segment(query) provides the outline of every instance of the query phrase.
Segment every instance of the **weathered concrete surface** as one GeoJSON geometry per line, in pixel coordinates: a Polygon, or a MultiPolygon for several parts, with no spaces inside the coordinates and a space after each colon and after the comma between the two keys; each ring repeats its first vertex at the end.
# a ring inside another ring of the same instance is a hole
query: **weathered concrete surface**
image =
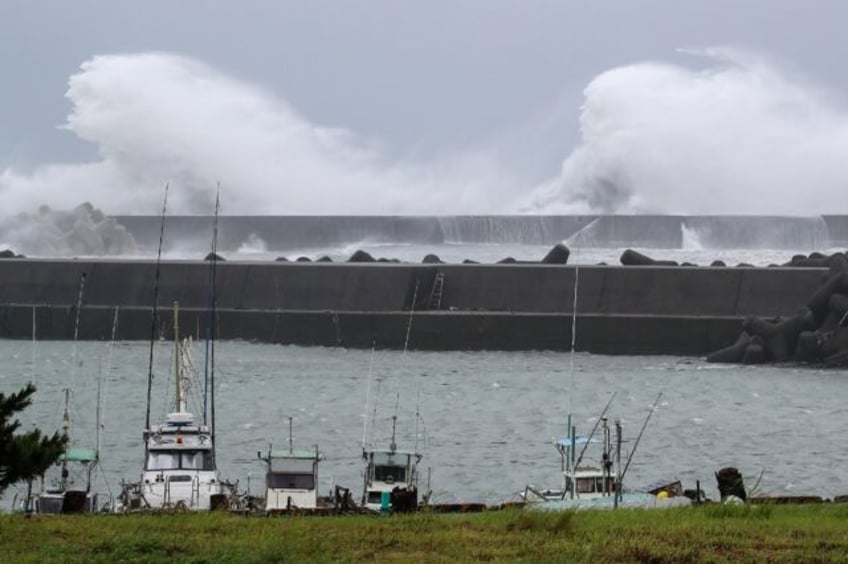
{"type": "MultiPolygon", "coordinates": [[[[402,347],[414,302],[410,347],[423,349],[569,349],[575,266],[531,264],[487,265],[451,265],[218,262],[216,267],[217,327],[219,338],[350,347],[402,347]],[[431,293],[436,272],[445,274],[441,299],[431,293]]],[[[821,283],[825,268],[749,268],[580,266],[578,276],[577,349],[601,353],[660,354],[704,354],[733,343],[739,333],[745,315],[793,315],[821,283]]],[[[9,259],[0,261],[0,337],[31,339],[34,312],[37,339],[71,339],[81,275],[86,274],[79,333],[81,339],[109,339],[115,307],[119,308],[118,339],[146,339],[150,337],[154,282],[157,268],[155,262],[128,260],[51,260],[9,259]]],[[[172,302],[180,301],[181,325],[187,333],[204,335],[211,266],[201,261],[162,261],[159,274],[160,333],[167,334],[172,302]]]]}

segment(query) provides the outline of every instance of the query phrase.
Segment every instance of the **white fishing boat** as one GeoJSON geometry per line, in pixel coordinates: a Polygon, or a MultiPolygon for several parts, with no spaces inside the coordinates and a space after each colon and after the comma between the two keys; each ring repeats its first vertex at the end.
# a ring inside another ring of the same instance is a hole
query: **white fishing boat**
{"type": "Polygon", "coordinates": [[[174,311],[174,373],[175,387],[174,412],[168,413],[163,424],[151,426],[144,430],[145,462],[140,482],[125,484],[122,494],[123,510],[167,509],[203,511],[227,506],[233,491],[233,485],[221,480],[216,465],[214,427],[207,426],[205,413],[202,420],[197,421],[193,413],[188,410],[188,399],[193,386],[194,369],[190,352],[190,339],[181,340],[179,330],[179,307],[175,302],[174,311]]]}
{"type": "MultiPolygon", "coordinates": [[[[101,400],[101,380],[98,375],[97,384],[95,424],[95,447],[81,446],[72,432],[72,422],[70,404],[71,392],[70,388],[64,388],[64,408],[62,418],[62,432],[65,442],[65,450],[57,461],[54,468],[47,471],[41,481],[41,490],[33,500],[31,493],[31,482],[28,488],[23,510],[46,514],[73,513],[91,513],[99,510],[97,493],[93,489],[93,479],[100,462],[101,400]]],[[[75,313],[73,353],[71,360],[70,382],[76,383],[78,332],[87,273],[81,273],[75,313]]],[[[33,308],[33,367],[35,363],[36,316],[33,308]]]]}
{"type": "MultiPolygon", "coordinates": [[[[557,440],[555,444],[560,456],[561,487],[554,489],[541,489],[529,484],[518,494],[522,500],[534,507],[551,510],[593,508],[644,507],[662,505],[665,500],[644,492],[624,492],[623,481],[642,435],[662,395],[658,395],[624,465],[621,460],[622,432],[621,420],[615,419],[615,443],[613,443],[612,431],[606,414],[615,396],[613,393],[588,437],[578,437],[576,429],[572,424],[572,400],[575,388],[574,375],[574,359],[576,348],[579,267],[574,268],[570,360],[570,378],[567,427],[568,437],[557,440]],[[598,466],[582,464],[584,454],[591,445],[599,424],[602,425],[601,451],[598,466]]],[[[672,500],[671,504],[679,502],[672,500]]]]}
{"type": "Polygon", "coordinates": [[[537,502],[558,501],[568,499],[582,499],[586,500],[613,496],[616,490],[616,476],[612,473],[613,464],[609,430],[606,417],[602,415],[601,419],[604,424],[604,437],[599,466],[585,465],[581,464],[583,455],[594,440],[590,437],[559,438],[555,443],[556,448],[560,455],[561,484],[559,488],[547,489],[540,489],[528,484],[520,495],[526,502],[537,502]],[[581,452],[577,457],[578,447],[581,452]]]}
{"type": "Polygon", "coordinates": [[[621,452],[622,434],[620,420],[615,420],[615,443],[612,442],[611,431],[606,416],[602,415],[599,421],[602,425],[603,434],[600,464],[596,466],[581,464],[583,455],[591,444],[595,428],[589,437],[577,437],[572,427],[572,438],[557,440],[556,445],[561,457],[562,488],[541,490],[529,484],[519,496],[532,507],[545,510],[640,508],[663,508],[690,504],[691,500],[687,497],[670,495],[669,489],[661,488],[665,495],[656,495],[657,492],[643,491],[626,491],[623,485],[624,477],[649,419],[660,399],[661,393],[655,401],[626,461],[622,464],[621,452]],[[575,454],[578,448],[582,449],[578,458],[575,454]]]}
{"type": "Polygon", "coordinates": [[[265,512],[271,514],[298,511],[316,511],[321,507],[318,491],[318,465],[323,458],[319,452],[317,444],[313,450],[301,449],[293,449],[292,419],[289,418],[289,449],[274,450],[273,445],[269,446],[268,454],[264,458],[261,452],[256,454],[266,465],[265,487],[265,512]]]}
{"type": "Polygon", "coordinates": [[[362,506],[373,511],[411,510],[418,506],[418,475],[417,466],[423,456],[415,451],[406,451],[398,450],[396,442],[396,431],[397,415],[392,417],[392,435],[388,449],[373,448],[368,450],[363,449],[363,459],[365,463],[362,506]],[[403,508],[392,506],[398,504],[398,500],[402,500],[403,508]]]}
{"type": "Polygon", "coordinates": [[[75,446],[70,430],[71,424],[69,409],[70,390],[65,388],[65,404],[62,428],[67,447],[57,462],[58,476],[48,477],[49,485],[42,484],[42,490],[34,501],[34,511],[38,513],[56,514],[61,513],[85,513],[98,511],[98,495],[92,488],[93,474],[99,463],[99,449],[86,448],[75,446]]]}

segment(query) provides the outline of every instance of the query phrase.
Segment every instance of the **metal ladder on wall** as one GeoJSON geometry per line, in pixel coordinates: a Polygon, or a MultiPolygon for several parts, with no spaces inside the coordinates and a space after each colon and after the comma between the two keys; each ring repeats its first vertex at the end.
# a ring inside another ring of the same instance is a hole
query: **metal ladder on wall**
{"type": "Polygon", "coordinates": [[[443,272],[440,271],[436,273],[432,286],[429,299],[427,305],[427,309],[432,310],[437,310],[441,309],[441,304],[445,277],[443,272]]]}

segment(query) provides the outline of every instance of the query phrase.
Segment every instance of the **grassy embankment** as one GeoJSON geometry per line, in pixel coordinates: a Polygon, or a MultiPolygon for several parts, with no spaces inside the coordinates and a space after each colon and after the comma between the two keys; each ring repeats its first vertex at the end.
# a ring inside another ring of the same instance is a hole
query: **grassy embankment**
{"type": "Polygon", "coordinates": [[[682,562],[719,560],[771,561],[775,560],[844,561],[848,556],[848,503],[816,506],[714,506],[665,510],[622,510],[614,512],[570,512],[554,513],[514,510],[467,515],[422,514],[386,517],[347,516],[343,517],[249,518],[220,514],[131,515],[127,516],[0,516],[0,562],[101,561],[193,561],[197,562],[352,561],[477,561],[481,560],[570,561],[629,561],[682,562]]]}

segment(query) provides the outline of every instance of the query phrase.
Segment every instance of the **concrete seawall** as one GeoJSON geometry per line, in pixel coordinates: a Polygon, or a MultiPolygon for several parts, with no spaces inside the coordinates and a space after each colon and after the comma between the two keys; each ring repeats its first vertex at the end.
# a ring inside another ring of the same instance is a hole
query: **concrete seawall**
{"type": "MultiPolygon", "coordinates": [[[[569,349],[576,267],[538,264],[457,265],[219,262],[216,268],[217,333],[220,338],[311,345],[402,348],[412,316],[409,347],[420,349],[569,349]],[[436,280],[438,272],[444,276],[440,292],[436,280]]],[[[813,268],[749,268],[579,266],[577,311],[577,349],[601,353],[644,354],[704,354],[731,343],[738,335],[745,315],[789,315],[798,311],[821,283],[825,270],[813,268]]],[[[85,287],[79,321],[80,339],[110,339],[114,310],[118,307],[118,339],[149,339],[151,332],[151,310],[157,268],[155,262],[134,260],[51,260],[7,259],[0,262],[0,337],[30,339],[34,329],[37,339],[72,339],[80,281],[85,272],[85,287]]],[[[161,315],[156,331],[166,336],[171,320],[171,303],[180,301],[181,325],[187,333],[203,336],[208,319],[210,264],[199,261],[163,261],[160,267],[158,303],[161,315]]]]}
{"type": "MultiPolygon", "coordinates": [[[[599,215],[498,215],[485,216],[221,216],[218,227],[218,248],[223,252],[232,252],[255,237],[276,251],[319,249],[365,241],[371,241],[433,245],[448,243],[485,244],[517,243],[524,244],[551,245],[572,238],[576,247],[682,248],[685,235],[696,238],[704,247],[717,249],[761,248],[803,250],[817,250],[848,244],[848,216],[833,215],[808,217],[742,216],[599,215]]],[[[214,218],[207,216],[167,216],[165,249],[179,248],[199,252],[208,251],[214,218]]],[[[160,216],[115,216],[116,221],[125,228],[144,249],[157,249],[162,220],[160,216]]]]}

